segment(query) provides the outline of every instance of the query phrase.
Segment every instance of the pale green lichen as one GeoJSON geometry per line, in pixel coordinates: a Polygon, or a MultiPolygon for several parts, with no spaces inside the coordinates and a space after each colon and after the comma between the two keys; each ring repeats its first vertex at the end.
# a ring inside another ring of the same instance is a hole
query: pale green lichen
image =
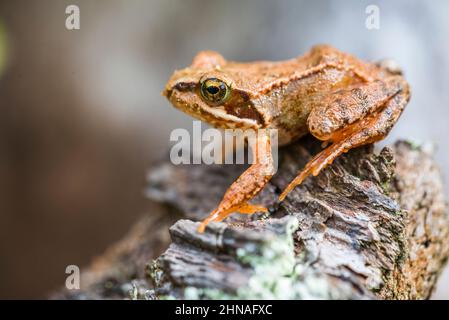
{"type": "Polygon", "coordinates": [[[153,300],[155,299],[155,295],[154,290],[148,288],[146,281],[141,279],[135,279],[130,282],[125,283],[121,286],[123,291],[128,293],[128,299],[133,300],[153,300]]]}
{"type": "Polygon", "coordinates": [[[420,150],[423,145],[423,142],[417,140],[411,139],[410,138],[406,140],[406,144],[407,142],[410,146],[412,150],[420,150]]]}
{"type": "Polygon", "coordinates": [[[382,182],[381,185],[382,190],[384,194],[388,196],[389,194],[390,196],[391,188],[391,181],[389,180],[382,182]]]}
{"type": "Polygon", "coordinates": [[[343,293],[352,291],[350,287],[346,290],[337,289],[329,287],[329,281],[321,274],[317,273],[305,265],[298,263],[301,259],[294,254],[294,243],[292,235],[294,231],[298,229],[298,220],[292,217],[286,226],[287,229],[285,235],[275,236],[264,244],[258,254],[242,249],[237,252],[237,259],[243,263],[248,264],[254,269],[253,274],[245,286],[239,288],[235,294],[226,293],[220,290],[190,287],[184,289],[184,298],[189,299],[299,299],[332,299],[344,298],[343,293]],[[307,276],[303,275],[307,272],[307,276]]]}
{"type": "Polygon", "coordinates": [[[163,272],[160,268],[157,260],[152,260],[152,262],[146,265],[146,273],[150,280],[151,278],[153,282],[156,287],[159,286],[163,272]]]}

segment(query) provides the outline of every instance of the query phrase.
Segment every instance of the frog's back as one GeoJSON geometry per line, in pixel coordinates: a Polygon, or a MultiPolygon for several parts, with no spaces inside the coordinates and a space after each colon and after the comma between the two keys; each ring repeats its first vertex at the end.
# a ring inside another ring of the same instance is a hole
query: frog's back
{"type": "Polygon", "coordinates": [[[279,129],[279,138],[280,144],[286,144],[308,133],[307,119],[315,103],[322,96],[332,91],[362,82],[369,81],[383,77],[383,71],[374,64],[366,63],[348,54],[339,51],[329,46],[315,46],[306,54],[297,58],[281,62],[270,62],[264,61],[248,64],[248,72],[253,80],[252,89],[255,100],[260,102],[259,106],[266,114],[270,114],[271,118],[268,127],[279,129]]]}
{"type": "Polygon", "coordinates": [[[260,95],[296,80],[300,80],[315,73],[322,71],[322,65],[332,65],[336,68],[347,68],[366,71],[358,76],[370,78],[379,76],[379,69],[371,64],[363,62],[355,57],[340,51],[328,45],[319,45],[313,47],[305,54],[296,58],[282,61],[257,61],[246,63],[228,61],[226,65],[226,73],[237,75],[235,78],[235,85],[246,90],[252,91],[254,95],[260,95]]]}

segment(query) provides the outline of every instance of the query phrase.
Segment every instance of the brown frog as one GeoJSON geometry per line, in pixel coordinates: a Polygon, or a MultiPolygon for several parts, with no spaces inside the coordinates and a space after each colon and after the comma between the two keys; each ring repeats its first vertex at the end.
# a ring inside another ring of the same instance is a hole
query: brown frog
{"type": "MultiPolygon", "coordinates": [[[[268,129],[278,129],[279,145],[285,145],[309,133],[323,141],[329,142],[328,146],[314,157],[280,195],[279,200],[283,200],[291,190],[311,174],[315,176],[341,154],[353,148],[383,139],[397,121],[410,98],[410,88],[398,68],[384,63],[367,63],[327,45],[314,46],[306,55],[289,60],[278,62],[261,61],[246,63],[226,61],[219,53],[207,51],[199,53],[194,59],[191,66],[175,72],[167,84],[163,93],[174,106],[192,116],[219,128],[268,129]]],[[[219,205],[199,227],[201,233],[210,221],[221,221],[233,212],[249,214],[268,210],[266,208],[248,203],[267,183],[274,173],[269,134],[258,135],[256,160],[228,189],[219,205]]]]}

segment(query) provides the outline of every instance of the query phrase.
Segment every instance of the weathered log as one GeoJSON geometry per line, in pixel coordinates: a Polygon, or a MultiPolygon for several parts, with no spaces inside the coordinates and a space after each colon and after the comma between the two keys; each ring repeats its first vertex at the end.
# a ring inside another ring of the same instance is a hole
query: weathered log
{"type": "Polygon", "coordinates": [[[89,271],[85,273],[83,289],[75,295],[71,293],[61,293],[59,297],[78,298],[83,297],[106,298],[267,298],[296,299],[313,298],[336,299],[417,299],[428,298],[449,254],[449,214],[443,191],[441,175],[430,154],[421,147],[405,142],[400,142],[377,153],[369,146],[352,150],[338,159],[318,176],[310,178],[297,188],[280,204],[276,200],[282,189],[320,148],[319,143],[310,137],[280,151],[278,172],[269,184],[253,202],[269,206],[270,213],[248,216],[234,215],[225,223],[211,223],[203,234],[197,233],[198,220],[202,219],[215,207],[226,188],[245,168],[237,165],[207,166],[203,165],[177,166],[165,163],[155,167],[150,173],[148,195],[153,199],[166,204],[166,209],[138,223],[136,229],[89,271]],[[177,217],[183,217],[170,228],[171,243],[162,233],[177,217]],[[156,246],[168,249],[155,260],[156,246]],[[116,290],[104,290],[105,286],[116,290]]]}

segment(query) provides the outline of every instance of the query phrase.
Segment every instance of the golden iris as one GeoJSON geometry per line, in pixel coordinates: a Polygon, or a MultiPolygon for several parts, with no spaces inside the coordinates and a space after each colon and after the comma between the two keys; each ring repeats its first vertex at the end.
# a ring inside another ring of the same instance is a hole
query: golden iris
{"type": "Polygon", "coordinates": [[[208,102],[215,104],[220,104],[224,102],[228,99],[230,92],[230,87],[223,81],[217,78],[209,78],[202,81],[201,86],[201,96],[208,102]]]}

